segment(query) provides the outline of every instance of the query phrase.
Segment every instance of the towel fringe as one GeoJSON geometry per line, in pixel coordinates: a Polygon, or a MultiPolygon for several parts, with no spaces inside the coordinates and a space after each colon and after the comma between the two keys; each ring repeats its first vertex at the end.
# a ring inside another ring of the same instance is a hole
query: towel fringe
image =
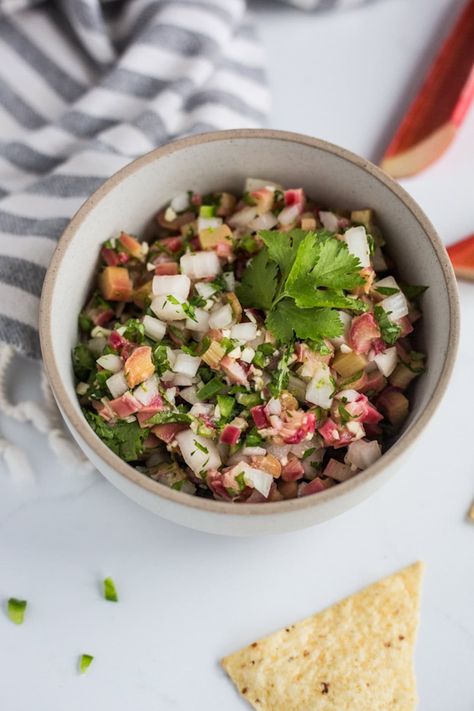
{"type": "MultiPolygon", "coordinates": [[[[29,400],[13,403],[7,395],[7,376],[9,368],[16,355],[16,350],[9,344],[0,344],[0,412],[18,422],[32,424],[36,430],[47,437],[49,448],[67,469],[87,472],[91,472],[94,468],[64,428],[61,416],[56,404],[44,371],[41,368],[41,390],[43,402],[36,402],[29,400]]],[[[30,481],[34,479],[34,474],[25,452],[5,438],[0,436],[0,455],[3,459],[13,479],[18,482],[30,481]]]]}

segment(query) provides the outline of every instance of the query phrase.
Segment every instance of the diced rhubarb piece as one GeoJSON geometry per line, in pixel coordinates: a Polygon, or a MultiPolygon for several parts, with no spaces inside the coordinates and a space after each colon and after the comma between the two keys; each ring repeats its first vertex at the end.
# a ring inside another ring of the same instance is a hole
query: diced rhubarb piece
{"type": "Polygon", "coordinates": [[[474,233],[468,237],[449,246],[447,250],[449,256],[455,272],[456,276],[462,279],[474,280],[474,233]]]}
{"type": "Polygon", "coordinates": [[[367,360],[365,356],[354,351],[347,353],[339,351],[334,358],[330,366],[340,375],[344,378],[348,378],[355,375],[364,369],[367,364],[367,360]]]}
{"type": "Polygon", "coordinates": [[[367,378],[368,377],[365,371],[359,372],[348,378],[341,380],[338,384],[338,389],[353,389],[359,391],[365,391],[366,388],[367,378]]]}
{"type": "Polygon", "coordinates": [[[357,471],[352,470],[350,466],[333,458],[331,458],[325,468],[323,472],[322,471],[323,476],[328,477],[335,480],[339,482],[343,482],[353,477],[357,472],[357,471]]]}
{"type": "Polygon", "coordinates": [[[377,400],[377,406],[381,411],[386,416],[390,423],[397,427],[401,425],[407,417],[409,413],[409,402],[405,395],[399,390],[393,387],[387,387],[379,396],[377,400]]]}
{"type": "MultiPolygon", "coordinates": [[[[361,391],[366,393],[375,392],[377,393],[382,391],[385,387],[387,383],[385,376],[377,369],[376,369],[368,373],[365,374],[365,381],[360,389],[361,391]]],[[[352,388],[359,389],[352,385],[351,385],[352,388]]]]}
{"type": "Polygon", "coordinates": [[[323,425],[318,428],[318,433],[323,437],[325,446],[334,446],[339,442],[340,438],[339,430],[337,425],[332,419],[328,418],[323,425]]]}
{"type": "Polygon", "coordinates": [[[382,168],[396,178],[406,177],[417,173],[428,166],[442,154],[454,138],[474,96],[474,0],[468,0],[464,8],[431,67],[422,87],[409,109],[388,148],[382,162],[382,168]]]}
{"type": "Polygon", "coordinates": [[[149,405],[143,406],[141,410],[137,413],[137,419],[141,428],[146,427],[146,423],[148,419],[149,419],[158,412],[163,410],[164,408],[163,402],[160,396],[158,394],[149,405]]]}
{"type": "Polygon", "coordinates": [[[183,237],[179,236],[172,236],[174,237],[161,238],[159,241],[159,245],[163,247],[170,252],[173,253],[179,252],[183,246],[183,237]]]}
{"type": "Polygon", "coordinates": [[[220,442],[224,444],[231,445],[235,445],[239,441],[242,431],[237,425],[227,424],[223,429],[220,438],[220,442]]]}
{"type": "Polygon", "coordinates": [[[181,423],[169,423],[167,424],[162,424],[156,425],[152,427],[151,432],[159,439],[163,441],[168,444],[173,440],[178,433],[188,428],[188,425],[181,423]]]}
{"type": "Polygon", "coordinates": [[[297,457],[293,457],[289,459],[287,464],[283,466],[281,473],[282,479],[289,482],[292,481],[296,481],[302,478],[305,472],[302,462],[297,457]]]}
{"type": "Polygon", "coordinates": [[[261,189],[251,192],[251,196],[254,202],[255,206],[257,210],[257,214],[261,215],[271,211],[273,206],[274,192],[266,188],[261,188],[261,189]]]}
{"type": "Polygon", "coordinates": [[[133,291],[133,295],[132,299],[134,304],[140,308],[144,309],[148,300],[148,305],[152,297],[152,279],[141,286],[137,288],[133,291]]]}
{"type": "Polygon", "coordinates": [[[128,255],[122,254],[121,256],[116,250],[103,246],[101,249],[101,255],[103,259],[108,266],[116,266],[125,263],[128,259],[128,255]]]}
{"type": "Polygon", "coordinates": [[[367,208],[365,209],[355,210],[351,212],[351,220],[354,224],[363,225],[370,231],[373,224],[374,218],[374,214],[373,209],[367,208]]]}
{"type": "Polygon", "coordinates": [[[141,259],[143,256],[141,245],[136,238],[129,234],[124,232],[122,232],[119,237],[119,241],[121,246],[124,250],[134,258],[141,259]]]}
{"type": "Polygon", "coordinates": [[[178,275],[178,266],[177,262],[173,262],[163,262],[156,265],[155,270],[155,275],[159,276],[170,275],[178,275]]]}
{"type": "Polygon", "coordinates": [[[226,217],[232,214],[235,210],[236,200],[235,196],[227,192],[219,193],[219,204],[217,210],[217,216],[226,217]]]}
{"type": "Polygon", "coordinates": [[[372,313],[364,313],[353,318],[348,337],[349,344],[357,354],[364,354],[368,353],[374,340],[380,338],[380,329],[372,313]]]}
{"type": "Polygon", "coordinates": [[[376,423],[382,420],[384,416],[379,413],[364,394],[360,393],[356,399],[344,405],[345,409],[351,416],[354,420],[366,423],[376,423]]]}
{"type": "Polygon", "coordinates": [[[303,189],[299,188],[300,189],[289,189],[284,192],[285,205],[286,207],[293,206],[297,206],[302,213],[304,208],[305,202],[305,197],[303,189]]]}
{"type": "Polygon", "coordinates": [[[411,381],[417,377],[418,373],[415,372],[402,363],[399,363],[395,369],[389,377],[389,381],[392,386],[397,388],[401,390],[406,390],[411,381]]]}
{"type": "Polygon", "coordinates": [[[301,229],[305,231],[315,231],[317,227],[317,221],[313,214],[309,212],[302,214],[301,219],[301,229]]]}
{"type": "Polygon", "coordinates": [[[247,374],[242,365],[231,357],[227,355],[220,361],[220,367],[225,373],[231,382],[237,384],[248,385],[247,374]]]}
{"type": "Polygon", "coordinates": [[[308,412],[304,415],[302,424],[298,428],[294,433],[289,436],[284,438],[285,444],[297,444],[301,442],[306,439],[308,435],[314,433],[316,424],[316,418],[313,412],[308,412]]]}
{"type": "Polygon", "coordinates": [[[130,301],[132,297],[132,293],[133,285],[127,268],[115,266],[106,266],[99,276],[99,288],[103,297],[107,300],[118,301],[130,301]]]}
{"type": "Polygon", "coordinates": [[[110,405],[118,417],[123,419],[137,412],[142,406],[140,402],[130,393],[128,391],[121,396],[111,401],[110,405]]]}
{"type": "Polygon", "coordinates": [[[262,429],[268,427],[270,424],[265,411],[265,407],[262,405],[258,405],[251,408],[250,411],[251,414],[257,429],[262,429]]]}
{"type": "MultiPolygon", "coordinates": [[[[204,362],[212,368],[214,369],[218,368],[220,363],[224,357],[226,353],[225,349],[215,340],[211,340],[211,342],[207,350],[203,353],[201,357],[204,362]]],[[[222,335],[219,331],[219,336],[217,337],[222,337],[222,335]]]]}
{"type": "Polygon", "coordinates": [[[148,379],[155,371],[155,367],[152,360],[152,349],[148,346],[140,346],[134,350],[125,362],[124,369],[125,376],[128,386],[132,388],[148,379]]]}
{"type": "Polygon", "coordinates": [[[224,224],[214,228],[208,228],[199,231],[199,240],[201,248],[205,250],[215,249],[219,245],[223,244],[226,246],[232,246],[232,232],[229,226],[224,224]]]}
{"type": "Polygon", "coordinates": [[[298,485],[297,481],[285,481],[280,478],[280,479],[277,483],[278,490],[284,499],[292,499],[297,497],[298,485]]]}
{"type": "Polygon", "coordinates": [[[147,450],[156,448],[159,444],[159,441],[157,437],[151,433],[149,433],[147,437],[144,439],[143,444],[144,449],[147,450]]]}
{"type": "Polygon", "coordinates": [[[114,316],[115,312],[111,309],[104,307],[102,308],[98,307],[96,308],[88,309],[87,314],[91,319],[96,326],[103,326],[109,322],[114,316]]]}
{"type": "Polygon", "coordinates": [[[400,337],[403,338],[407,336],[413,332],[414,328],[408,316],[400,318],[396,323],[401,329],[400,333],[400,337]]]}
{"type": "Polygon", "coordinates": [[[327,479],[324,480],[319,477],[317,477],[310,482],[303,482],[299,485],[298,490],[297,496],[300,497],[318,493],[327,489],[334,485],[334,481],[327,479]]]}

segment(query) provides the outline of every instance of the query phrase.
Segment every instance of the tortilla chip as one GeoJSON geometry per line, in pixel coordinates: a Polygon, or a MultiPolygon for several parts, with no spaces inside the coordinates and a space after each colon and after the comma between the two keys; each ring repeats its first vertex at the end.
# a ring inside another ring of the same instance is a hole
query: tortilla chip
{"type": "Polygon", "coordinates": [[[417,563],[368,587],[360,592],[325,610],[273,634],[223,659],[221,663],[245,699],[258,711],[413,711],[416,705],[416,686],[412,660],[418,623],[420,593],[423,564],[417,563]]]}

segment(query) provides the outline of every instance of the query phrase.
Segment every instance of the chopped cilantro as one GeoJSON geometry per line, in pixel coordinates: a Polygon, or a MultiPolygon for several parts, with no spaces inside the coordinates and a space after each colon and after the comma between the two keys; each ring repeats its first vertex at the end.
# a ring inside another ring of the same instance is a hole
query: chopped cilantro
{"type": "Polygon", "coordinates": [[[208,448],[207,448],[195,439],[193,441],[197,449],[205,454],[208,454],[209,452],[208,448]]]}
{"type": "Polygon", "coordinates": [[[171,369],[170,364],[168,360],[167,348],[164,344],[159,344],[153,349],[152,356],[153,361],[158,377],[162,377],[163,373],[171,369]]]}
{"type": "Polygon", "coordinates": [[[176,423],[189,424],[193,419],[187,414],[178,410],[174,410],[172,411],[160,411],[156,413],[146,420],[146,425],[150,427],[154,425],[176,423]]]}
{"type": "Polygon", "coordinates": [[[381,306],[377,304],[374,308],[374,314],[380,329],[382,339],[389,345],[394,345],[401,333],[401,327],[397,324],[392,322],[389,318],[389,316],[381,306]]]}
{"type": "Polygon", "coordinates": [[[84,311],[79,314],[78,321],[79,329],[83,332],[88,334],[93,329],[94,325],[93,321],[85,311],[84,311]]]}
{"type": "Polygon", "coordinates": [[[352,419],[351,415],[344,406],[345,405],[341,402],[338,407],[339,416],[340,416],[342,424],[346,424],[348,422],[352,419]]]}
{"type": "Polygon", "coordinates": [[[109,424],[97,414],[88,409],[84,409],[84,414],[89,424],[95,432],[113,452],[126,461],[136,461],[143,452],[143,443],[148,435],[148,429],[144,428],[140,428],[136,421],[129,423],[123,421],[119,421],[113,425],[109,424]]]}
{"type": "Polygon", "coordinates": [[[251,447],[260,445],[263,441],[263,439],[256,428],[257,427],[252,427],[254,428],[250,429],[245,439],[245,447],[251,447]]]}
{"type": "Polygon", "coordinates": [[[258,392],[249,393],[245,392],[241,392],[236,395],[237,402],[244,407],[250,409],[250,408],[260,404],[262,401],[260,393],[258,392]]]}
{"type": "Polygon", "coordinates": [[[293,353],[293,346],[291,343],[291,347],[287,347],[283,352],[273,373],[271,381],[269,385],[269,389],[273,397],[278,398],[282,390],[287,388],[289,380],[289,360],[293,353]]]}
{"type": "Polygon", "coordinates": [[[240,472],[239,474],[235,476],[235,480],[239,487],[239,492],[242,492],[245,488],[246,487],[246,483],[244,477],[245,477],[245,473],[244,472],[240,472]]]}
{"type": "Polygon", "coordinates": [[[316,450],[316,447],[313,447],[306,449],[301,458],[303,460],[304,460],[311,456],[316,450]]]}
{"type": "Polygon", "coordinates": [[[79,343],[73,350],[72,357],[74,373],[78,380],[83,381],[87,381],[95,367],[95,360],[94,356],[87,346],[83,343],[79,343]]]}
{"type": "Polygon", "coordinates": [[[141,344],[145,338],[145,332],[143,323],[137,319],[131,318],[124,324],[126,328],[123,335],[125,338],[133,342],[141,344]]]}
{"type": "Polygon", "coordinates": [[[250,193],[251,192],[245,192],[243,195],[242,199],[245,204],[249,206],[254,206],[256,203],[255,199],[254,199],[250,193]]]}

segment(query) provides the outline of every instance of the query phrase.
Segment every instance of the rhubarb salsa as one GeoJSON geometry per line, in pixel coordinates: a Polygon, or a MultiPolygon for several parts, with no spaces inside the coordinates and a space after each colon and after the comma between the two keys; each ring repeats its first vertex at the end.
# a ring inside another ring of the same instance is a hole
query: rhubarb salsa
{"type": "Polygon", "coordinates": [[[301,188],[286,189],[267,180],[247,179],[243,194],[216,192],[206,195],[190,191],[178,194],[153,219],[152,237],[145,242],[126,232],[112,236],[102,245],[95,289],[79,317],[80,340],[72,352],[77,394],[88,424],[114,453],[149,478],[178,491],[221,501],[260,503],[316,494],[345,481],[375,462],[389,445],[410,412],[409,385],[425,368],[425,356],[411,347],[411,335],[420,316],[419,301],[425,287],[404,284],[396,275],[395,265],[384,252],[384,239],[371,208],[344,212],[319,207],[301,188]]]}

